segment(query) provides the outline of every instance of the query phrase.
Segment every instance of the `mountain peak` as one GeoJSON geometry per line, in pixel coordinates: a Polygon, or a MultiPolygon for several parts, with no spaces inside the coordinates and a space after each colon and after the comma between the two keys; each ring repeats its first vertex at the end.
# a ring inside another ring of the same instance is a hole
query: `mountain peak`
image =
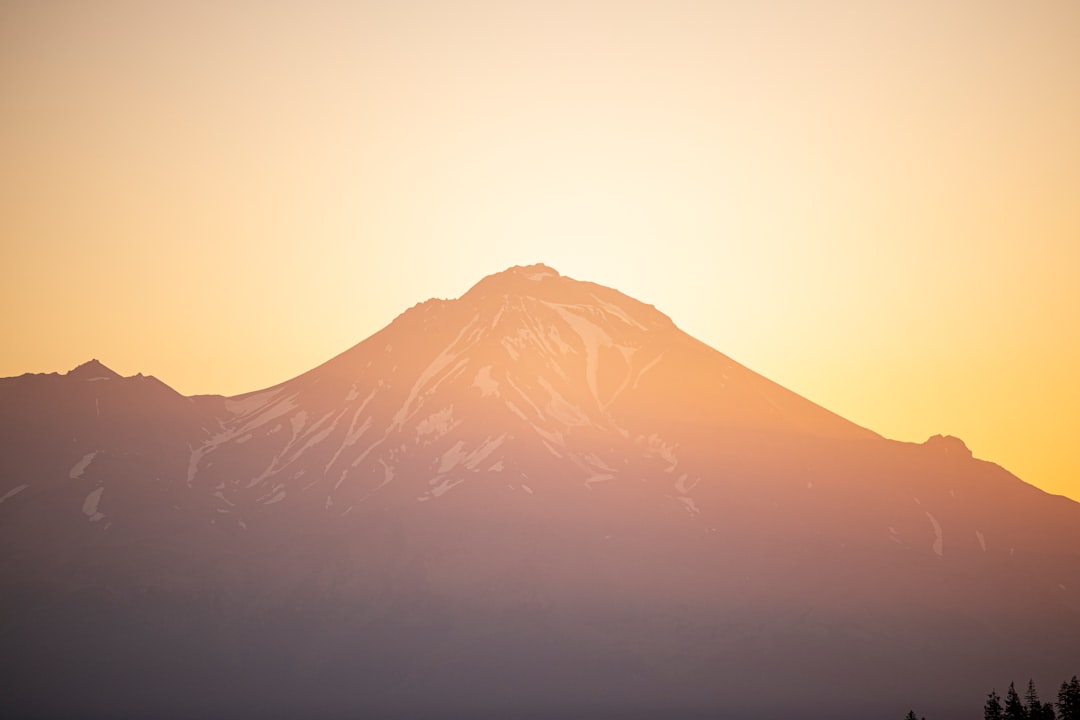
{"type": "Polygon", "coordinates": [[[537,285],[559,279],[563,277],[558,271],[544,264],[538,263],[524,266],[520,265],[513,266],[503,271],[486,276],[473,286],[465,295],[472,297],[505,294],[527,294],[537,285]]]}
{"type": "Polygon", "coordinates": [[[542,263],[537,263],[529,265],[515,265],[496,275],[510,276],[533,282],[538,282],[547,278],[553,277],[557,278],[562,276],[558,271],[542,263]]]}
{"type": "Polygon", "coordinates": [[[106,366],[97,359],[92,359],[79,365],[65,374],[66,376],[83,380],[121,379],[120,375],[106,366]]]}

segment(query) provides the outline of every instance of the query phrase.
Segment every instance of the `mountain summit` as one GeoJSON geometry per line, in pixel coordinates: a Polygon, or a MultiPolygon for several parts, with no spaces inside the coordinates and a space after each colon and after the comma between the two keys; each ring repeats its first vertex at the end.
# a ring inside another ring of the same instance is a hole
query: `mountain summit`
{"type": "Polygon", "coordinates": [[[121,379],[120,375],[106,366],[96,359],[93,359],[80,365],[67,373],[68,377],[86,380],[96,380],[121,379]]]}
{"type": "Polygon", "coordinates": [[[1080,505],[1042,492],[971,454],[957,438],[937,436],[920,445],[886,440],[787,390],[684,333],[664,313],[610,288],[569,278],[541,264],[486,276],[458,299],[422,302],[358,345],[294,379],[237,397],[184,397],[150,378],[120,378],[95,360],[67,374],[0,379],[0,629],[8,648],[6,703],[26,714],[161,714],[161,697],[171,698],[176,716],[368,715],[381,717],[571,715],[787,717],[900,716],[912,703],[945,714],[965,712],[987,687],[1009,676],[1056,680],[1075,671],[1075,630],[1080,622],[1080,505]]]}
{"type": "Polygon", "coordinates": [[[514,266],[504,271],[488,275],[470,289],[466,296],[481,297],[492,294],[507,295],[535,294],[538,285],[543,284],[549,286],[554,282],[562,281],[563,286],[576,282],[564,277],[556,270],[544,264],[535,264],[526,266],[514,266]]]}
{"type": "Polygon", "coordinates": [[[529,476],[543,475],[545,488],[591,488],[600,483],[627,488],[666,468],[674,484],[665,491],[689,508],[695,508],[693,485],[710,472],[711,455],[728,444],[761,448],[798,438],[869,439],[877,437],[769,381],[683,333],[662,313],[612,289],[567,278],[544,266],[533,265],[488,276],[458,300],[425,302],[400,316],[389,327],[322,366],[274,388],[227,401],[234,415],[222,421],[224,427],[193,451],[188,481],[218,488],[227,516],[253,504],[319,495],[326,507],[343,511],[378,494],[405,494],[426,501],[482,475],[498,474],[497,484],[515,488],[529,476]],[[270,447],[274,461],[251,477],[234,473],[236,463],[257,465],[270,447]]]}

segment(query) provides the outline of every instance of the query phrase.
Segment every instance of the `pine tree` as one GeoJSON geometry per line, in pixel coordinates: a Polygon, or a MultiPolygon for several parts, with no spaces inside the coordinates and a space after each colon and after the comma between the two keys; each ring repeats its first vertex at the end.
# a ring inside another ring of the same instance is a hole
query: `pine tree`
{"type": "Polygon", "coordinates": [[[1057,704],[1058,710],[1058,720],[1080,720],[1080,681],[1075,674],[1070,682],[1063,682],[1059,691],[1057,704]]]}
{"type": "Polygon", "coordinates": [[[996,691],[991,691],[984,706],[984,720],[1003,720],[1003,709],[1001,704],[1001,700],[996,691]]]}
{"type": "Polygon", "coordinates": [[[1043,707],[1034,684],[1033,679],[1029,679],[1029,683],[1025,696],[1025,708],[1026,716],[1031,720],[1042,720],[1043,714],[1043,707]]]}
{"type": "Polygon", "coordinates": [[[905,717],[905,720],[918,720],[917,716],[916,715],[912,709],[905,717]]]}
{"type": "Polygon", "coordinates": [[[1028,720],[1026,711],[1015,689],[1014,683],[1010,683],[1005,702],[1003,716],[1004,720],[1028,720]]]}

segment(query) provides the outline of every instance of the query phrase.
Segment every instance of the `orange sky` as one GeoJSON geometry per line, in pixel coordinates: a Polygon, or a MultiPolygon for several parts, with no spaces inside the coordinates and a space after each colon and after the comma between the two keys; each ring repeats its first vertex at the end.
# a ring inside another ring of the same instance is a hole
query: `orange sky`
{"type": "Polygon", "coordinates": [[[381,328],[403,309],[430,296],[457,297],[483,275],[515,264],[546,262],[568,275],[613,286],[660,308],[688,332],[780,383],[885,436],[912,441],[947,432],[1041,488],[1080,499],[1080,456],[1075,452],[1080,378],[1080,2],[739,3],[193,2],[7,2],[0,3],[0,375],[66,370],[93,356],[125,374],[152,373],[185,393],[238,393],[279,382],[317,364],[381,328]]]}

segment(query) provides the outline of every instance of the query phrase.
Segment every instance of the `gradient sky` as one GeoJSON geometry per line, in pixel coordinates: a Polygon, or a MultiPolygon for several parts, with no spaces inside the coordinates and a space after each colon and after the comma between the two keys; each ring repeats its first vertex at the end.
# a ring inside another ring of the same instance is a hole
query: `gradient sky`
{"type": "Polygon", "coordinates": [[[286,380],[360,341],[421,299],[458,296],[482,276],[514,264],[545,262],[565,274],[615,287],[668,313],[682,328],[758,372],[885,436],[918,442],[935,433],[960,435],[975,452],[1047,490],[1080,499],[1080,454],[1075,452],[1080,394],[1080,2],[534,2],[0,2],[0,375],[66,370],[94,356],[123,374],[152,373],[184,393],[240,393],[286,380]]]}

